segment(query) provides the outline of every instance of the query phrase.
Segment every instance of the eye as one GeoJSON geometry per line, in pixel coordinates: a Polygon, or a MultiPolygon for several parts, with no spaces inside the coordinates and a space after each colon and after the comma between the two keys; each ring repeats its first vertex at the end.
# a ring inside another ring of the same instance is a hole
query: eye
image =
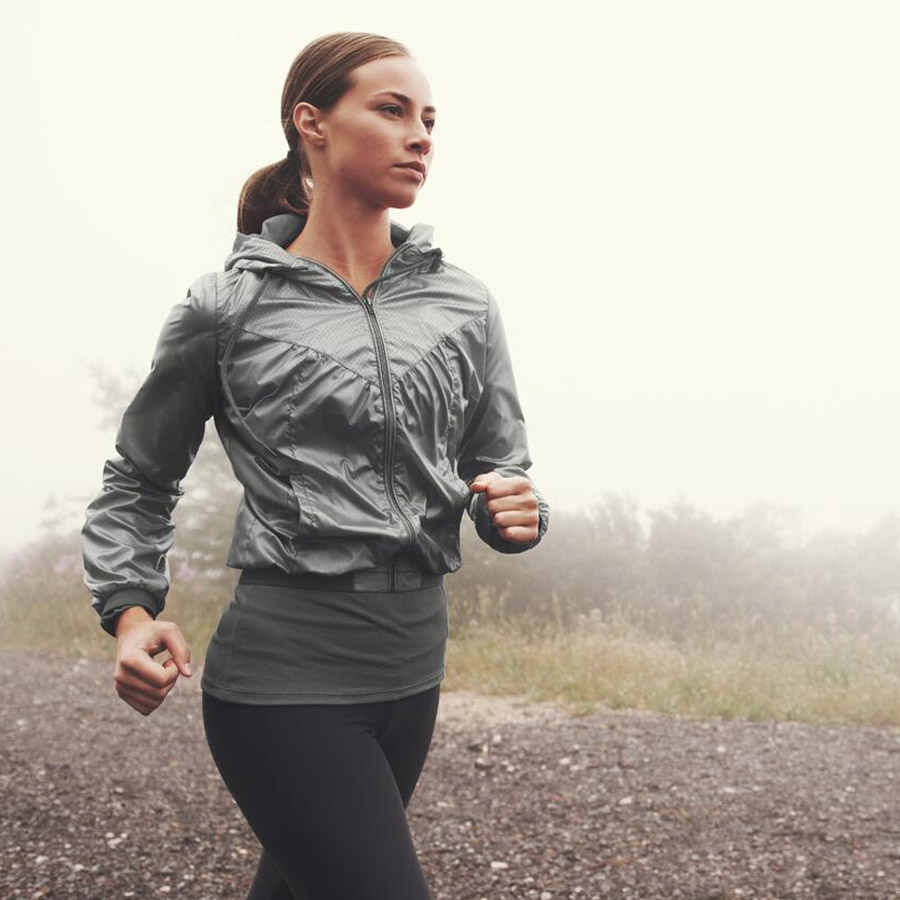
{"type": "MultiPolygon", "coordinates": [[[[378,109],[387,110],[392,110],[397,112],[402,115],[404,111],[402,107],[394,104],[388,104],[380,107],[378,109]]],[[[425,123],[430,133],[435,127],[435,119],[426,119],[425,123]]]]}

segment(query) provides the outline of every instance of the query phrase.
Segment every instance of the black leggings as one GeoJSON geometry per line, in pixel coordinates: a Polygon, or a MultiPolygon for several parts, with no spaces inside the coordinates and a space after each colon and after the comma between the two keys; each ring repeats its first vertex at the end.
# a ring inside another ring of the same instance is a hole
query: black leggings
{"type": "Polygon", "coordinates": [[[222,701],[203,691],[202,710],[207,741],[219,773],[263,848],[248,900],[432,900],[412,842],[405,811],[415,788],[429,750],[437,714],[440,684],[428,690],[397,700],[352,704],[254,705],[222,701]]]}

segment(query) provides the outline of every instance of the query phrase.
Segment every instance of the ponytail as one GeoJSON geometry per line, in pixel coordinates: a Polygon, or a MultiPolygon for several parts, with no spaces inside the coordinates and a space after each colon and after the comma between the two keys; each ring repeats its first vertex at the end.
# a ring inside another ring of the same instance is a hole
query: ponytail
{"type": "Polygon", "coordinates": [[[350,74],[355,68],[375,59],[391,56],[411,56],[407,48],[398,42],[384,36],[362,32],[336,32],[316,39],[303,48],[291,65],[283,89],[281,110],[282,126],[290,149],[282,160],[264,167],[253,173],[243,186],[238,203],[237,226],[239,232],[246,234],[260,233],[264,220],[279,213],[295,213],[307,216],[311,205],[313,185],[311,168],[299,135],[293,122],[293,111],[298,103],[307,102],[322,110],[329,111],[352,85],[350,74]]]}
{"type": "Polygon", "coordinates": [[[266,218],[281,213],[290,212],[308,215],[311,198],[311,174],[306,156],[301,146],[298,150],[291,149],[282,160],[264,167],[254,172],[244,185],[241,192],[238,206],[237,231],[247,234],[259,233],[266,218]]]}

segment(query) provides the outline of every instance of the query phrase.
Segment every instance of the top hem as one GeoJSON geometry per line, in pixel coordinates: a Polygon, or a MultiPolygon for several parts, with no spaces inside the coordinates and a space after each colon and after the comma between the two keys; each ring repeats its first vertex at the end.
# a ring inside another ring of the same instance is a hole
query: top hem
{"type": "Polygon", "coordinates": [[[201,677],[201,691],[221,700],[254,705],[327,704],[332,705],[382,701],[398,699],[429,689],[441,683],[446,675],[443,667],[440,672],[422,681],[398,688],[373,692],[347,693],[297,692],[281,692],[277,693],[248,691],[222,687],[201,677]]]}

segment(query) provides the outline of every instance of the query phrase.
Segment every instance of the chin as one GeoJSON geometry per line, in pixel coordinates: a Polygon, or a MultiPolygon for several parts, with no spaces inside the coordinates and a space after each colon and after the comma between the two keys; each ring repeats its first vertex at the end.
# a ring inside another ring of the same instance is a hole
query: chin
{"type": "Polygon", "coordinates": [[[418,197],[417,193],[410,192],[402,195],[395,195],[390,198],[389,205],[392,208],[402,209],[407,208],[413,205],[418,197]]]}

